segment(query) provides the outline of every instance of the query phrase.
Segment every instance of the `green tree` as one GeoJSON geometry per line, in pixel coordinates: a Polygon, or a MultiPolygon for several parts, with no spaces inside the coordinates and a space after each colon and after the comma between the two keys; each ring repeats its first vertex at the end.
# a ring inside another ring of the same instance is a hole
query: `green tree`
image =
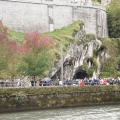
{"type": "Polygon", "coordinates": [[[53,57],[52,53],[51,53],[48,51],[44,50],[39,53],[34,54],[36,53],[30,53],[23,57],[21,62],[18,64],[18,70],[23,72],[24,75],[27,76],[25,75],[31,76],[35,79],[36,76],[42,76],[46,74],[46,72],[47,72],[49,71],[50,67],[53,63],[53,57]]]}
{"type": "Polygon", "coordinates": [[[17,66],[17,70],[19,71],[26,76],[30,76],[34,78],[34,82],[37,75],[38,76],[42,76],[46,74],[50,69],[50,68],[53,64],[54,59],[53,48],[54,44],[53,40],[49,37],[47,36],[43,36],[43,37],[37,32],[32,33],[26,34],[26,35],[25,39],[27,40],[26,44],[23,46],[25,46],[27,51],[26,52],[25,56],[22,57],[21,62],[19,62],[17,66]]]}
{"type": "Polygon", "coordinates": [[[117,71],[114,64],[115,64],[115,62],[114,58],[111,57],[106,60],[104,62],[101,67],[101,72],[100,77],[103,77],[101,78],[106,77],[116,77],[117,75],[117,71]]]}
{"type": "Polygon", "coordinates": [[[108,22],[108,28],[109,36],[112,38],[116,38],[120,37],[120,0],[112,0],[110,4],[107,8],[108,22]]]}

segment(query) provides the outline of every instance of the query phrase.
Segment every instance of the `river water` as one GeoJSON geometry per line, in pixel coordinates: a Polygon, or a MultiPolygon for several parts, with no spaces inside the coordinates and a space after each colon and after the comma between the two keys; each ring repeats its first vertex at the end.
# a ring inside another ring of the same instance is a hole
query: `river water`
{"type": "Polygon", "coordinates": [[[120,120],[120,105],[107,105],[103,106],[92,106],[82,107],[66,108],[55,109],[43,110],[34,111],[20,112],[8,113],[4,113],[0,114],[0,120],[120,120]]]}

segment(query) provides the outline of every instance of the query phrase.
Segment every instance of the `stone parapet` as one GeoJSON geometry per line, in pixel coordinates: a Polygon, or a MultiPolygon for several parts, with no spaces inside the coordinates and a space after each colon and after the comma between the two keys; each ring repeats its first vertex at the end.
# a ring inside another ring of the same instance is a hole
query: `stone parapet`
{"type": "Polygon", "coordinates": [[[88,0],[88,2],[86,2],[83,0],[77,0],[79,1],[75,0],[77,1],[67,0],[59,0],[61,1],[57,0],[55,1],[53,0],[0,0],[1,1],[16,2],[26,3],[41,4],[45,4],[50,5],[48,4],[57,5],[61,5],[76,6],[84,6],[88,7],[86,6],[93,7],[97,7],[103,9],[104,9],[106,8],[102,5],[104,4],[96,4],[91,2],[91,0],[90,1],[88,0]]]}
{"type": "Polygon", "coordinates": [[[73,86],[69,87],[50,87],[24,88],[14,88],[0,89],[0,112],[9,112],[16,111],[31,110],[44,109],[53,108],[70,107],[87,106],[91,105],[95,105],[120,104],[120,86],[86,86],[82,87],[78,86],[79,87],[73,86]]]}

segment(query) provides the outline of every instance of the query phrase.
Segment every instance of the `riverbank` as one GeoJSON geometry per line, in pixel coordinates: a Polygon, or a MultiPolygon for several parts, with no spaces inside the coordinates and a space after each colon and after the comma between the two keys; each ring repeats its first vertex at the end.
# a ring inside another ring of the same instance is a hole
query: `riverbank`
{"type": "Polygon", "coordinates": [[[0,112],[22,111],[29,110],[47,109],[54,108],[69,107],[95,105],[99,105],[116,104],[120,104],[120,86],[116,85],[114,86],[72,86],[54,87],[39,87],[21,88],[0,88],[0,112]]]}

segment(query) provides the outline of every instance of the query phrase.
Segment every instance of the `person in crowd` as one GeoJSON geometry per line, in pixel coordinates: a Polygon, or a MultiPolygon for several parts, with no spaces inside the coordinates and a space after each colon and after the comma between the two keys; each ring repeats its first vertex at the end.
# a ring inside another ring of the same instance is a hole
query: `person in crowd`
{"type": "Polygon", "coordinates": [[[29,83],[29,87],[33,86],[31,84],[31,80],[29,83]]]}
{"type": "Polygon", "coordinates": [[[85,84],[83,80],[80,81],[80,86],[84,86],[85,84]]]}
{"type": "Polygon", "coordinates": [[[63,84],[63,83],[60,79],[59,81],[59,86],[62,86],[63,84]]]}
{"type": "Polygon", "coordinates": [[[92,77],[90,84],[90,85],[94,85],[95,83],[93,78],[92,77]]]}
{"type": "Polygon", "coordinates": [[[103,79],[100,79],[100,85],[103,85],[104,83],[103,79]]]}
{"type": "Polygon", "coordinates": [[[32,88],[34,85],[34,81],[32,79],[31,84],[32,88]]]}
{"type": "MultiPolygon", "coordinates": [[[[14,86],[14,80],[12,78],[11,85],[13,88],[14,86]]],[[[8,81],[7,82],[8,84],[8,81]]]]}
{"type": "Polygon", "coordinates": [[[105,86],[107,83],[107,81],[105,77],[103,81],[104,83],[105,86]]]}
{"type": "Polygon", "coordinates": [[[100,79],[98,79],[98,85],[100,85],[100,79]]]}
{"type": "Polygon", "coordinates": [[[120,78],[119,76],[117,80],[118,84],[119,86],[120,84],[120,78]]]}
{"type": "Polygon", "coordinates": [[[21,87],[22,85],[22,79],[18,79],[18,87],[21,87]]]}
{"type": "Polygon", "coordinates": [[[17,86],[20,87],[20,79],[18,79],[18,81],[17,86]]]}
{"type": "Polygon", "coordinates": [[[4,81],[1,81],[1,87],[4,87],[4,81]]]}
{"type": "Polygon", "coordinates": [[[43,83],[42,80],[39,80],[39,86],[42,86],[43,83]]]}
{"type": "Polygon", "coordinates": [[[109,84],[112,85],[113,85],[113,81],[111,77],[109,80],[109,84]]]}
{"type": "Polygon", "coordinates": [[[85,78],[84,81],[85,85],[89,85],[89,79],[85,78]]]}
{"type": "Polygon", "coordinates": [[[67,86],[69,82],[68,83],[69,80],[67,78],[66,83],[67,86]]]}

